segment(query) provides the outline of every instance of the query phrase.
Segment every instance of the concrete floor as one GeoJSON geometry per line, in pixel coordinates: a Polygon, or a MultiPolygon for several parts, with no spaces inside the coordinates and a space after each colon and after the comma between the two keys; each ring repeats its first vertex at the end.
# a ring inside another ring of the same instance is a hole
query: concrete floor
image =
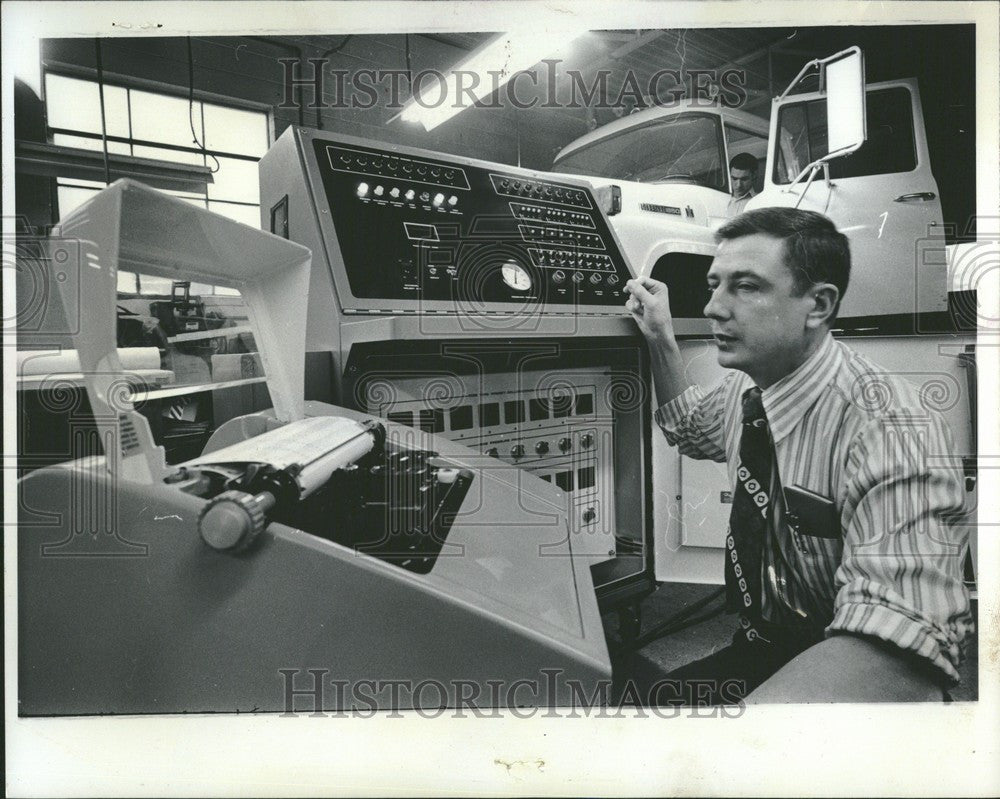
{"type": "MultiPolygon", "coordinates": [[[[680,666],[705,656],[729,644],[736,626],[735,616],[723,613],[679,632],[652,642],[634,654],[630,660],[616,667],[616,683],[626,671],[646,679],[661,676],[680,666]]],[[[666,583],[641,602],[643,633],[692,604],[718,590],[722,586],[679,583],[666,583]]],[[[975,701],[978,697],[978,637],[974,635],[967,645],[965,658],[960,669],[962,683],[950,692],[954,701],[975,701]]],[[[607,614],[604,619],[610,640],[616,638],[617,614],[607,614]]],[[[717,600],[705,609],[718,607],[722,600],[717,600]]],[[[973,601],[973,614],[977,609],[977,603],[973,601]]]]}

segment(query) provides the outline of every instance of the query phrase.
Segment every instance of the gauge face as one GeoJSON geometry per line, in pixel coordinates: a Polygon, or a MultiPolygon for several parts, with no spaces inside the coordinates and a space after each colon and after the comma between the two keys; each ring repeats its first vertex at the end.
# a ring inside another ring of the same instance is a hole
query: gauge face
{"type": "Polygon", "coordinates": [[[519,264],[513,261],[509,261],[504,263],[501,269],[502,279],[508,286],[516,291],[526,291],[530,289],[532,285],[532,281],[530,276],[526,270],[519,264]]]}

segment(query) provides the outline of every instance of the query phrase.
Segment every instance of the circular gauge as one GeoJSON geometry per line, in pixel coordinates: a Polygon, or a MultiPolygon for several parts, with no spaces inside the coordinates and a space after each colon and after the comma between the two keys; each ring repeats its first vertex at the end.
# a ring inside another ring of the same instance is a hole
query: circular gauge
{"type": "Polygon", "coordinates": [[[532,279],[526,270],[519,264],[513,261],[508,261],[501,267],[501,273],[503,281],[511,288],[516,291],[526,291],[530,289],[532,285],[532,279]]]}

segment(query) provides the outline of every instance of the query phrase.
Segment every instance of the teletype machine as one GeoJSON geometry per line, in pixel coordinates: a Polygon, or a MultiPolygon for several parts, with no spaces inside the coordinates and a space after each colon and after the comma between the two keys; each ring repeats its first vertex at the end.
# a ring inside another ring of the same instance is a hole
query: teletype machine
{"type": "Polygon", "coordinates": [[[649,399],[643,346],[623,311],[622,286],[631,273],[592,193],[581,182],[462,159],[331,139],[293,128],[262,161],[262,214],[278,236],[247,227],[127,180],[113,184],[62,222],[57,235],[77,243],[79,283],[63,287],[62,300],[86,310],[75,343],[103,454],[39,469],[20,480],[18,549],[19,707],[23,715],[328,710],[358,707],[356,687],[365,684],[363,705],[398,708],[468,704],[478,705],[565,704],[612,676],[600,613],[650,589],[649,399]],[[169,466],[132,401],[112,332],[118,269],[240,289],[258,347],[274,409],[223,423],[198,458],[169,466]]]}

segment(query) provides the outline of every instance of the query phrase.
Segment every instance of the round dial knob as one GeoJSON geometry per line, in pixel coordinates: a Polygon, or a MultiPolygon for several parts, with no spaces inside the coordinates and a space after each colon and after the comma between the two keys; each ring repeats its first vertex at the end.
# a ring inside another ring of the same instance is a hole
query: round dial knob
{"type": "Polygon", "coordinates": [[[535,446],[535,450],[538,455],[543,455],[549,452],[549,445],[547,441],[539,441],[535,446]]]}
{"type": "Polygon", "coordinates": [[[586,509],[583,513],[582,518],[585,523],[589,523],[594,521],[596,517],[596,511],[591,507],[586,509]]]}
{"type": "Polygon", "coordinates": [[[512,458],[518,459],[523,456],[525,451],[524,446],[520,444],[515,444],[517,445],[512,446],[510,452],[512,458]]]}
{"type": "Polygon", "coordinates": [[[570,437],[564,437],[559,440],[558,445],[560,451],[565,452],[570,451],[572,444],[570,437]]]}
{"type": "Polygon", "coordinates": [[[236,551],[246,548],[264,528],[266,521],[264,513],[275,501],[270,493],[264,492],[255,496],[239,491],[232,490],[220,493],[206,504],[199,517],[198,524],[199,533],[207,545],[219,551],[236,551]]]}
{"type": "Polygon", "coordinates": [[[487,455],[494,458],[498,457],[498,451],[497,447],[491,447],[486,450],[487,455]]]}
{"type": "Polygon", "coordinates": [[[593,434],[588,433],[581,436],[581,443],[584,448],[588,448],[592,446],[594,441],[593,434]]]}

